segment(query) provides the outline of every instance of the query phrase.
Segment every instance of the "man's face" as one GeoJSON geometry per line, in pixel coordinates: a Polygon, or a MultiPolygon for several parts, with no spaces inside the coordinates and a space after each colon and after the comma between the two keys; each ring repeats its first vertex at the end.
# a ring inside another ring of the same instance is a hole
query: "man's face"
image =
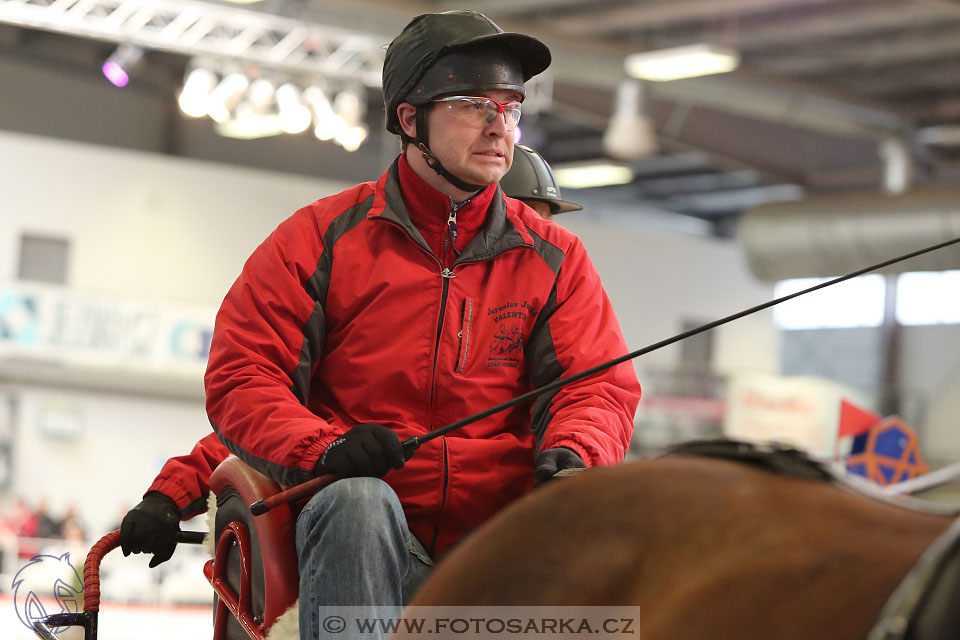
{"type": "MultiPolygon", "coordinates": [[[[449,103],[440,102],[431,106],[428,116],[429,148],[446,169],[466,182],[484,185],[498,182],[509,169],[512,163],[515,130],[507,131],[503,114],[499,114],[489,123],[480,126],[466,122],[455,114],[449,103]]],[[[523,98],[516,92],[505,90],[469,92],[473,96],[490,98],[501,103],[519,101],[523,98]]]]}

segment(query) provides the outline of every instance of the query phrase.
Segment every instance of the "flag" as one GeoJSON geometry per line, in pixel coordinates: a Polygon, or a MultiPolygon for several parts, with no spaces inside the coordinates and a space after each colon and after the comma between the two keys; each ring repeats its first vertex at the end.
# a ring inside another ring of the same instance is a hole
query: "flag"
{"type": "Polygon", "coordinates": [[[840,414],[837,437],[840,438],[856,436],[865,432],[881,420],[881,416],[845,400],[841,398],[840,405],[840,414]]]}

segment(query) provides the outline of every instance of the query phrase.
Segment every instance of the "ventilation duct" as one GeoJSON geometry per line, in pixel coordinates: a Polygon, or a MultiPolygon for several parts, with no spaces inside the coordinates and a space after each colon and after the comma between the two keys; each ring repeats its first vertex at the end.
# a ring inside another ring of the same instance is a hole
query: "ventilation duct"
{"type": "MultiPolygon", "coordinates": [[[[802,201],[764,204],[747,211],[741,216],[738,233],[750,271],[760,280],[773,281],[793,278],[838,276],[940,242],[960,237],[960,188],[918,190],[898,195],[883,195],[875,192],[811,198],[802,201]]],[[[952,246],[889,267],[882,272],[933,271],[960,269],[960,248],[952,246]]]]}

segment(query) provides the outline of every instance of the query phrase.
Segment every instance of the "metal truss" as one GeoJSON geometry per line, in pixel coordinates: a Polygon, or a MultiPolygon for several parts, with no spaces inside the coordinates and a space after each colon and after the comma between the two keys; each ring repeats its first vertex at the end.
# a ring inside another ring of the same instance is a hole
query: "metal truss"
{"type": "Polygon", "coordinates": [[[267,68],[355,81],[371,87],[379,87],[386,42],[374,36],[247,10],[188,0],[0,0],[0,21],[20,26],[108,41],[133,44],[148,50],[160,50],[196,57],[203,57],[257,64],[267,68]]]}

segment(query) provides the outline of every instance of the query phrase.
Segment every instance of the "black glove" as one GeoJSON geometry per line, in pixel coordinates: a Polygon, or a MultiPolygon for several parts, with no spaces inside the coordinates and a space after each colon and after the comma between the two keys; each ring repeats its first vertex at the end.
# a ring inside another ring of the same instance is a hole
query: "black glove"
{"type": "Polygon", "coordinates": [[[167,496],[158,492],[150,492],[140,503],[126,514],[121,522],[119,542],[124,556],[134,553],[153,553],[153,557],[148,566],[152,568],[171,558],[176,546],[176,537],[179,532],[180,513],[175,502],[167,496]]]}
{"type": "Polygon", "coordinates": [[[352,428],[332,442],[326,449],[314,468],[314,474],[334,473],[344,478],[365,476],[382,478],[391,468],[398,469],[404,466],[404,454],[401,442],[396,433],[388,428],[376,423],[363,423],[352,428]]]}
{"type": "Polygon", "coordinates": [[[573,450],[563,447],[558,447],[544,450],[536,454],[535,461],[535,485],[538,486],[550,480],[559,471],[572,468],[586,468],[586,464],[582,460],[573,450]]]}

